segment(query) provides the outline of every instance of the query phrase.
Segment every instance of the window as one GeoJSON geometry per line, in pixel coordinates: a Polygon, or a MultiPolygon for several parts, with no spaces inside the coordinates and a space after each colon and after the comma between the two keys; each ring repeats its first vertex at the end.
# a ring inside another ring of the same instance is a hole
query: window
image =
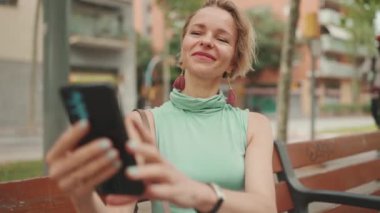
{"type": "Polygon", "coordinates": [[[72,6],[72,14],[70,22],[70,33],[75,34],[84,35],[92,37],[97,37],[119,39],[124,39],[126,35],[123,26],[123,14],[121,8],[107,5],[88,3],[91,1],[73,1],[72,6]]]}
{"type": "Polygon", "coordinates": [[[18,0],[0,0],[0,7],[1,5],[5,5],[16,6],[18,1],[18,0]]]}

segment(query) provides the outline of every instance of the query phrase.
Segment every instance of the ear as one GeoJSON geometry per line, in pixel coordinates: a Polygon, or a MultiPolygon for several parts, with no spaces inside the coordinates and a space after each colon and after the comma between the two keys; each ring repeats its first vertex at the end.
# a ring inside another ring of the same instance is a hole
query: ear
{"type": "Polygon", "coordinates": [[[231,75],[234,71],[236,67],[236,62],[233,60],[230,64],[227,69],[227,73],[231,73],[231,75]]]}
{"type": "Polygon", "coordinates": [[[176,65],[177,65],[178,68],[183,69],[183,62],[182,61],[178,61],[176,65]]]}
{"type": "Polygon", "coordinates": [[[232,76],[234,72],[233,70],[233,66],[231,65],[230,65],[227,70],[226,72],[226,76],[228,77],[232,77],[232,76]]]}

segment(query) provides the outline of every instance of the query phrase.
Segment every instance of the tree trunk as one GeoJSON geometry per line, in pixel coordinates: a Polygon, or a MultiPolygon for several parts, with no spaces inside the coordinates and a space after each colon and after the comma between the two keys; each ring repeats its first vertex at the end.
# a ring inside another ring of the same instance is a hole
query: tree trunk
{"type": "Polygon", "coordinates": [[[278,98],[277,102],[278,104],[277,113],[278,117],[277,122],[277,139],[286,143],[287,141],[287,123],[288,119],[290,88],[292,76],[292,64],[294,52],[295,36],[299,15],[299,10],[300,0],[291,0],[290,3],[291,3],[290,7],[289,16],[282,48],[280,70],[280,82],[278,88],[278,98]]]}

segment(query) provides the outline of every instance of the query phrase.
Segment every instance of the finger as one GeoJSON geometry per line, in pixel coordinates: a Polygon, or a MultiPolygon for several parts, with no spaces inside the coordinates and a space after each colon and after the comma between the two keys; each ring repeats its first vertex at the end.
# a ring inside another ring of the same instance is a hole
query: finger
{"type": "Polygon", "coordinates": [[[148,142],[150,144],[154,145],[154,139],[150,131],[144,126],[143,126],[141,122],[137,122],[136,120],[132,119],[132,122],[137,131],[141,137],[143,142],[148,142]]]}
{"type": "Polygon", "coordinates": [[[79,169],[69,175],[59,182],[59,186],[66,191],[71,191],[76,189],[79,187],[86,189],[91,189],[101,182],[108,178],[116,172],[120,168],[121,164],[120,160],[118,159],[118,155],[116,150],[112,149],[95,159],[94,159],[86,165],[84,165],[79,169]],[[106,175],[103,174],[106,173],[106,175]]]}
{"type": "Polygon", "coordinates": [[[138,137],[141,141],[146,142],[150,144],[154,145],[154,139],[150,132],[147,128],[142,125],[141,121],[139,121],[135,118],[133,117],[129,117],[131,118],[127,119],[127,125],[133,128],[138,135],[138,137]]]}
{"type": "Polygon", "coordinates": [[[138,197],[134,196],[124,195],[107,195],[105,198],[105,200],[106,204],[111,205],[116,205],[114,206],[120,205],[124,205],[136,202],[138,201],[138,197]]]}
{"type": "Polygon", "coordinates": [[[112,147],[111,142],[107,139],[99,139],[95,141],[80,147],[76,150],[72,152],[70,156],[57,162],[53,165],[52,165],[50,171],[49,169],[49,174],[51,177],[56,179],[77,168],[84,164],[91,159],[95,158],[103,153],[107,152],[112,147]]]}
{"type": "Polygon", "coordinates": [[[126,147],[128,152],[136,156],[141,156],[144,160],[146,162],[162,162],[164,161],[156,147],[149,144],[140,143],[134,140],[133,140],[126,142],[126,147]]]}
{"type": "Polygon", "coordinates": [[[125,124],[129,138],[140,141],[142,140],[141,136],[139,134],[136,129],[132,124],[132,119],[137,120],[140,122],[142,122],[141,119],[138,118],[139,114],[138,116],[137,112],[131,112],[125,119],[125,124]]]}
{"type": "Polygon", "coordinates": [[[50,164],[56,160],[56,159],[61,157],[66,154],[67,151],[71,150],[77,145],[81,138],[83,138],[88,131],[89,129],[89,124],[87,120],[81,120],[70,127],[61,135],[47,155],[46,158],[47,163],[50,164]]]}
{"type": "Polygon", "coordinates": [[[170,171],[167,167],[162,164],[145,164],[147,165],[137,166],[131,166],[126,169],[126,174],[130,179],[137,180],[142,180],[146,182],[171,182],[171,178],[170,171]]]}
{"type": "Polygon", "coordinates": [[[119,170],[122,164],[120,163],[122,162],[114,161],[112,164],[112,166],[106,166],[98,171],[99,172],[90,179],[86,181],[84,186],[83,189],[85,192],[90,191],[92,191],[94,188],[96,186],[110,178],[119,170]]]}

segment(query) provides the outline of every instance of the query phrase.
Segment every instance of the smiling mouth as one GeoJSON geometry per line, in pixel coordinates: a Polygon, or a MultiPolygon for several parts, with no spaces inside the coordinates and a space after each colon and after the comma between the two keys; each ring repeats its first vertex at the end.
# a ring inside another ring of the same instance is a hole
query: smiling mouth
{"type": "Polygon", "coordinates": [[[202,59],[206,59],[214,61],[217,59],[215,57],[207,53],[203,52],[196,52],[192,54],[192,56],[196,56],[202,59]]]}

